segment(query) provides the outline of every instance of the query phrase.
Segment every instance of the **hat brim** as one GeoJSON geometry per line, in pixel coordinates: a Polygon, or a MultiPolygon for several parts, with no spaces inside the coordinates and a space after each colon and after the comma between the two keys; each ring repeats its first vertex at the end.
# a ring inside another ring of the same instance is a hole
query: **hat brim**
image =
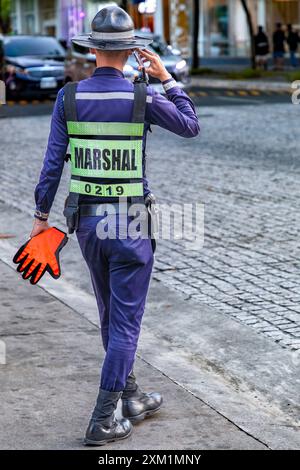
{"type": "Polygon", "coordinates": [[[121,40],[97,40],[91,38],[90,34],[84,34],[73,37],[71,41],[75,44],[88,48],[92,48],[102,50],[122,50],[133,49],[137,48],[142,49],[146,47],[154,41],[150,38],[135,36],[131,39],[121,40]]]}

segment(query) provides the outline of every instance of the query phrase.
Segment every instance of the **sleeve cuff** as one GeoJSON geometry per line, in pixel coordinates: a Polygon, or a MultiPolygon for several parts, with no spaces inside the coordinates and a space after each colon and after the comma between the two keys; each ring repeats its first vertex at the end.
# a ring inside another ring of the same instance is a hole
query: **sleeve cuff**
{"type": "Polygon", "coordinates": [[[49,213],[45,213],[38,210],[35,210],[34,214],[35,215],[33,216],[39,220],[43,221],[47,221],[49,216],[49,213]]]}
{"type": "Polygon", "coordinates": [[[171,78],[167,80],[166,80],[163,82],[162,83],[163,87],[165,91],[166,92],[173,88],[178,86],[176,81],[172,78],[171,78]]]}

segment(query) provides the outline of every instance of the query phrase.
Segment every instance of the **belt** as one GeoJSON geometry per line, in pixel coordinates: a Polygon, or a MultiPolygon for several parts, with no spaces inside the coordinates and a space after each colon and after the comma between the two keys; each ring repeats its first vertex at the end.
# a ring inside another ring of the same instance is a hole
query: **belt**
{"type": "MultiPolygon", "coordinates": [[[[79,206],[79,216],[99,216],[103,215],[128,214],[129,209],[133,204],[125,202],[121,203],[111,203],[95,204],[83,205],[85,204],[79,206]]],[[[144,210],[147,206],[142,205],[144,210]]]]}

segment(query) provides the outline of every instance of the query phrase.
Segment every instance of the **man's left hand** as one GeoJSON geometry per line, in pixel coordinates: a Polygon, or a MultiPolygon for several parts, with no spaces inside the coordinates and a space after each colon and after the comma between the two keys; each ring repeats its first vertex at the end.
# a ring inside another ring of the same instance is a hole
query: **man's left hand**
{"type": "Polygon", "coordinates": [[[35,219],[34,221],[33,228],[31,232],[30,237],[31,238],[41,233],[50,228],[51,228],[47,221],[42,221],[38,219],[35,219]]]}

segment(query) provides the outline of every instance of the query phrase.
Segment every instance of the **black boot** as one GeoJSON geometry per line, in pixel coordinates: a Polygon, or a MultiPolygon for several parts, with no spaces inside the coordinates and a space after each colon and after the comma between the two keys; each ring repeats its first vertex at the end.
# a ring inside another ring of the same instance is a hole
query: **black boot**
{"type": "Polygon", "coordinates": [[[124,439],[130,435],[132,431],[132,426],[128,419],[117,420],[114,415],[115,410],[117,406],[118,401],[121,396],[122,392],[110,392],[105,390],[99,389],[99,392],[95,408],[92,415],[89,425],[86,432],[85,441],[84,441],[86,445],[92,445],[99,446],[111,442],[124,439]]]}
{"type": "Polygon", "coordinates": [[[127,418],[133,423],[139,422],[145,418],[151,416],[159,410],[163,401],[162,396],[158,392],[146,393],[142,392],[136,382],[136,379],[132,371],[128,377],[125,389],[122,395],[122,411],[123,417],[127,418]]]}

